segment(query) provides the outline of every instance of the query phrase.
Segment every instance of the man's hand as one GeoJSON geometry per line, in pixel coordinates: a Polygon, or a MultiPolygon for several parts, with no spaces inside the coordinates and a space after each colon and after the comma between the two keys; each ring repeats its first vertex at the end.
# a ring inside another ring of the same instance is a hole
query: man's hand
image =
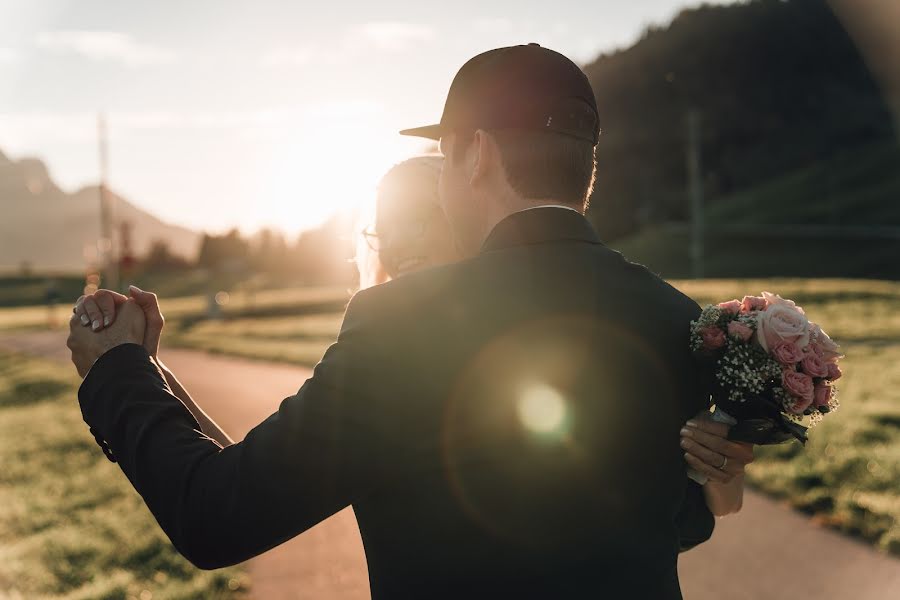
{"type": "Polygon", "coordinates": [[[84,377],[98,358],[111,349],[119,345],[129,343],[142,344],[144,340],[146,319],[143,311],[134,300],[128,300],[118,306],[117,317],[113,323],[102,331],[95,332],[83,325],[79,315],[73,314],[70,320],[70,333],[66,344],[72,352],[72,360],[80,376],[84,377]]]}
{"type": "MultiPolygon", "coordinates": [[[[130,299],[126,296],[110,290],[101,289],[93,294],[80,297],[76,303],[74,313],[85,327],[90,326],[93,331],[99,331],[115,322],[117,309],[130,299]]],[[[159,307],[157,295],[151,292],[146,292],[132,285],[128,288],[131,297],[143,311],[146,321],[146,328],[142,344],[151,356],[156,357],[158,354],[162,330],[165,322],[159,307]]]]}
{"type": "Polygon", "coordinates": [[[685,452],[685,459],[689,465],[706,475],[713,481],[727,483],[737,476],[744,474],[746,465],[753,461],[753,445],[727,440],[729,426],[712,420],[709,411],[703,411],[687,422],[681,432],[681,445],[685,452]]]}

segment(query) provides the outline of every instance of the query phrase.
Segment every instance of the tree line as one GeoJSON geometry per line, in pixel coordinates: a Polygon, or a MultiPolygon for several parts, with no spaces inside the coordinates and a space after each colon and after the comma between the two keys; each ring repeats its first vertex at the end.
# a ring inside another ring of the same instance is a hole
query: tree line
{"type": "Polygon", "coordinates": [[[290,241],[280,232],[266,228],[252,236],[243,236],[236,228],[224,234],[203,233],[196,257],[190,259],[173,254],[164,240],[155,241],[145,256],[138,261],[138,268],[145,272],[173,272],[200,268],[219,274],[229,274],[239,278],[260,274],[272,275],[300,285],[320,285],[351,282],[355,276],[355,268],[351,262],[355,247],[345,220],[336,217],[317,228],[302,232],[294,241],[290,241]]]}

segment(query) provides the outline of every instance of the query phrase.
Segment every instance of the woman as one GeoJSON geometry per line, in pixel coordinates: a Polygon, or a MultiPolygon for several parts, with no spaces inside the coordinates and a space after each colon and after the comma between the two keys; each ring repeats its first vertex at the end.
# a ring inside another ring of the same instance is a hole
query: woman
{"type": "MultiPolygon", "coordinates": [[[[373,222],[361,231],[356,260],[360,275],[360,288],[366,288],[423,269],[464,259],[456,249],[450,227],[439,205],[437,194],[442,158],[438,156],[419,156],[400,163],[387,172],[378,186],[373,222]]],[[[702,489],[707,506],[714,515],[723,516],[740,510],[743,496],[744,466],[753,460],[753,446],[727,441],[728,426],[711,421],[708,413],[702,413],[687,422],[681,432],[681,442],[687,464],[710,478],[702,489]]],[[[232,444],[232,440],[193,400],[174,375],[157,356],[163,321],[155,295],[132,287],[131,294],[147,315],[147,334],[144,345],[156,361],[174,394],[182,400],[198,421],[204,433],[224,446],[232,444]]],[[[75,308],[85,325],[95,323],[95,329],[103,328],[104,316],[114,314],[113,304],[127,300],[121,295],[106,299],[99,293],[95,296],[82,297],[75,308]],[[98,303],[107,305],[100,310],[98,303]]]]}
{"type": "Polygon", "coordinates": [[[433,154],[411,158],[396,165],[384,175],[377,188],[374,216],[361,232],[357,247],[357,265],[360,276],[360,288],[363,289],[421,269],[457,261],[461,258],[454,243],[449,225],[440,207],[437,194],[442,158],[433,154]]]}

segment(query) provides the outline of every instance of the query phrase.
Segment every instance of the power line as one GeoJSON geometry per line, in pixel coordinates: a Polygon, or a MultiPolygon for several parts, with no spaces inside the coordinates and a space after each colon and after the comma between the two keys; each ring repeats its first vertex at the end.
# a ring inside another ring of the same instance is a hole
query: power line
{"type": "Polygon", "coordinates": [[[105,286],[114,290],[118,290],[118,266],[115,249],[113,224],[114,220],[114,199],[109,192],[107,183],[108,165],[108,143],[106,121],[103,113],[99,113],[97,125],[98,129],[98,151],[100,180],[99,185],[100,217],[100,237],[98,241],[98,261],[103,270],[105,286]]]}

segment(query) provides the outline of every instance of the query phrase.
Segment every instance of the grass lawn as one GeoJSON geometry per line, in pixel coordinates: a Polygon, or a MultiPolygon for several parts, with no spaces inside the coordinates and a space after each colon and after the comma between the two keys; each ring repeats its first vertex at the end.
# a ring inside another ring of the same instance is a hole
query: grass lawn
{"type": "Polygon", "coordinates": [[[328,346],[333,343],[344,315],[341,311],[292,317],[283,316],[273,317],[249,317],[224,320],[206,320],[193,323],[176,323],[165,336],[165,343],[174,346],[193,348],[242,357],[312,366],[320,360],[328,346]]]}
{"type": "Polygon", "coordinates": [[[197,569],[178,555],[120,469],[104,457],[82,421],[76,398],[78,380],[73,370],[57,363],[0,352],[0,562],[0,598],[130,599],[218,599],[242,597],[249,581],[238,567],[209,572],[197,569]]]}
{"type": "MultiPolygon", "coordinates": [[[[900,146],[895,142],[881,142],[852,150],[730,195],[719,197],[713,194],[705,198],[706,238],[704,244],[704,273],[706,277],[762,276],[831,277],[836,276],[900,279],[900,240],[892,238],[875,238],[820,235],[809,237],[769,232],[767,225],[812,225],[899,228],[900,224],[900,168],[900,146]],[[721,232],[720,225],[758,226],[758,231],[721,232]]],[[[636,261],[669,278],[691,276],[688,231],[663,225],[648,225],[629,237],[612,241],[611,245],[636,261]]]]}

